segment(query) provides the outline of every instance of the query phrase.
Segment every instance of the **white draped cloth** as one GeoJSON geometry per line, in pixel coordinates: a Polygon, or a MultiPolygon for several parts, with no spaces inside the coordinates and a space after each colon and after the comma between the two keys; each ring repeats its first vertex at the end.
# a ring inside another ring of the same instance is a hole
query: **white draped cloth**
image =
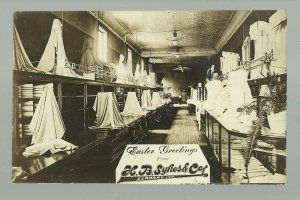
{"type": "Polygon", "coordinates": [[[253,99],[250,88],[247,81],[247,71],[243,69],[242,69],[228,73],[228,81],[227,85],[229,90],[230,100],[230,109],[236,111],[236,109],[248,105],[253,102],[253,99]]]}
{"type": "Polygon", "coordinates": [[[65,128],[62,118],[53,90],[53,83],[46,85],[43,93],[38,103],[37,107],[35,111],[32,119],[29,125],[30,130],[32,131],[33,135],[31,143],[33,144],[44,143],[49,142],[56,139],[60,139],[64,136],[65,128]]]}
{"type": "Polygon", "coordinates": [[[141,73],[140,69],[141,71],[140,66],[141,65],[137,64],[136,67],[134,75],[134,78],[136,85],[143,86],[141,79],[141,73]]]}
{"type": "Polygon", "coordinates": [[[223,84],[218,80],[213,80],[209,82],[204,86],[207,88],[207,100],[204,104],[206,108],[206,109],[213,110],[219,105],[215,105],[215,103],[216,99],[220,92],[223,87],[223,84]]]}
{"type": "Polygon", "coordinates": [[[32,119],[29,125],[31,132],[33,133],[31,142],[33,145],[26,148],[24,153],[22,154],[26,157],[33,156],[37,156],[41,155],[50,150],[51,153],[55,153],[59,151],[65,151],[75,149],[78,147],[74,145],[61,139],[64,135],[65,129],[64,123],[61,116],[58,105],[55,98],[53,90],[53,83],[46,85],[43,93],[39,101],[36,109],[32,119]]]}
{"type": "Polygon", "coordinates": [[[153,92],[152,97],[152,107],[156,107],[154,108],[160,107],[163,103],[162,99],[159,92],[153,92]]]}
{"type": "Polygon", "coordinates": [[[99,92],[96,97],[93,107],[96,113],[96,122],[95,126],[89,127],[90,129],[109,128],[119,128],[125,126],[125,123],[122,117],[119,112],[118,107],[117,100],[115,94],[111,92],[99,92]]]}
{"type": "Polygon", "coordinates": [[[37,70],[47,72],[48,72],[52,71],[54,75],[55,74],[59,75],[72,77],[83,78],[83,77],[77,74],[72,68],[72,67],[67,58],[64,46],[62,32],[62,24],[59,19],[54,19],[49,39],[45,49],[39,63],[37,67],[37,70]]]}
{"type": "Polygon", "coordinates": [[[116,67],[116,74],[117,78],[116,83],[124,83],[124,84],[128,83],[129,77],[129,76],[126,69],[125,68],[124,63],[123,65],[124,57],[122,54],[120,56],[118,65],[116,67]]]}
{"type": "Polygon", "coordinates": [[[18,33],[16,28],[14,24],[13,29],[13,40],[14,44],[13,47],[14,52],[13,57],[14,55],[13,64],[13,69],[23,71],[39,72],[38,71],[32,64],[24,48],[18,33]]]}
{"type": "Polygon", "coordinates": [[[145,114],[141,107],[139,103],[135,92],[128,92],[123,112],[122,111],[121,115],[126,116],[140,116],[145,114]]]}
{"type": "Polygon", "coordinates": [[[143,90],[142,97],[141,96],[142,104],[142,108],[145,109],[152,109],[152,102],[151,91],[149,90],[143,90]]]}

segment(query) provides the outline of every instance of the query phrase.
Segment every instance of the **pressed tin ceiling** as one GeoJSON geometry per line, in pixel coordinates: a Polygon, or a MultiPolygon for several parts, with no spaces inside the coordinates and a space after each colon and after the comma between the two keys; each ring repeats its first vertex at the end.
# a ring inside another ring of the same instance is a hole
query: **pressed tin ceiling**
{"type": "Polygon", "coordinates": [[[186,60],[194,61],[198,58],[211,56],[216,53],[216,46],[218,47],[227,41],[221,36],[223,35],[230,36],[231,32],[227,31],[229,25],[235,25],[235,29],[238,24],[232,24],[233,18],[241,18],[247,15],[237,16],[237,11],[225,10],[219,11],[215,10],[205,11],[198,10],[200,11],[101,11],[100,14],[101,18],[109,24],[118,24],[119,32],[126,36],[129,40],[137,45],[141,51],[143,57],[151,57],[158,63],[172,63],[176,61],[176,46],[179,47],[178,51],[181,55],[177,57],[179,62],[186,60]],[[179,39],[175,46],[172,42],[174,32],[176,32],[179,39]],[[194,57],[190,59],[186,57],[194,57]]]}

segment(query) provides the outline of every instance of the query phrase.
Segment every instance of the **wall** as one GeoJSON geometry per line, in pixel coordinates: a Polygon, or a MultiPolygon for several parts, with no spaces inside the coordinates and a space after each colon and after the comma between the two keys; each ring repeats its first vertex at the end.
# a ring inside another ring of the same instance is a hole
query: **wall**
{"type": "MultiPolygon", "coordinates": [[[[27,12],[14,12],[14,23],[17,29],[24,47],[31,62],[39,61],[43,53],[49,38],[53,20],[56,18],[60,19],[63,25],[63,37],[66,54],[70,62],[80,63],[82,46],[85,38],[88,37],[92,37],[95,47],[97,47],[98,25],[102,25],[98,21],[91,16],[88,12],[80,11],[72,11],[38,12],[27,12]]],[[[122,53],[126,58],[128,45],[127,45],[115,35],[103,26],[102,27],[107,31],[108,43],[108,63],[118,64],[119,56],[122,53]]],[[[136,52],[132,50],[133,59],[133,74],[135,70],[137,62],[140,61],[139,56],[136,52]]],[[[148,60],[144,59],[145,67],[148,71],[148,60]]],[[[38,62],[34,63],[35,67],[38,63],[38,62]]],[[[97,48],[94,49],[96,54],[97,48]]],[[[126,65],[126,59],[124,63],[126,65]]]]}

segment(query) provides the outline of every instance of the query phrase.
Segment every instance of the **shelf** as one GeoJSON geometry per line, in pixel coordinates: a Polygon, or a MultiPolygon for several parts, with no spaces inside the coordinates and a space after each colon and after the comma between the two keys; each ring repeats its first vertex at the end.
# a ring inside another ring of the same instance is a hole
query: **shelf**
{"type": "Polygon", "coordinates": [[[270,154],[284,156],[286,157],[286,150],[281,150],[273,148],[275,149],[267,149],[259,148],[255,148],[252,150],[259,152],[270,154]]]}
{"type": "Polygon", "coordinates": [[[20,82],[33,82],[31,83],[39,82],[43,82],[48,83],[46,82],[61,83],[74,83],[81,84],[96,85],[100,86],[117,87],[127,88],[144,89],[163,89],[160,87],[153,87],[139,86],[130,84],[114,83],[97,80],[92,80],[77,78],[58,75],[51,74],[39,73],[30,72],[14,70],[13,75],[14,80],[16,80],[20,82]]]}

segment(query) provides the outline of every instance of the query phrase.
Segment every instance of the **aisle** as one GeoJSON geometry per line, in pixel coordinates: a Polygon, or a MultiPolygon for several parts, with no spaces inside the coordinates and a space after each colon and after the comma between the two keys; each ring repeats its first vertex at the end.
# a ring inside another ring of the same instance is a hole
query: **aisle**
{"type": "Polygon", "coordinates": [[[148,134],[143,143],[146,144],[199,144],[199,145],[211,167],[211,183],[220,183],[219,171],[218,164],[217,160],[214,158],[213,153],[207,143],[205,136],[198,129],[198,125],[196,119],[195,113],[191,113],[188,107],[176,107],[170,108],[169,112],[163,116],[162,120],[159,124],[154,127],[150,127],[148,134]]]}

